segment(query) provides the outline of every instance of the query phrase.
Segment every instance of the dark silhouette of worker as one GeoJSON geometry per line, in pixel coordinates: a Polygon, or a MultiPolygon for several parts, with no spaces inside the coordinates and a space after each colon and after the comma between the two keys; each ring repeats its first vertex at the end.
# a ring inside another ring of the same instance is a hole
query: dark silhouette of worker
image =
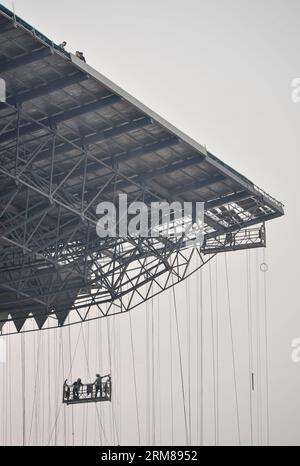
{"type": "Polygon", "coordinates": [[[77,381],[75,381],[72,386],[73,388],[73,399],[78,399],[79,396],[78,391],[77,381]]]}
{"type": "Polygon", "coordinates": [[[109,376],[107,376],[104,387],[104,396],[108,399],[110,399],[111,395],[111,377],[109,376]]]}
{"type": "Polygon", "coordinates": [[[58,46],[62,49],[65,49],[66,45],[67,47],[67,43],[68,42],[64,41],[58,46]]]}
{"type": "Polygon", "coordinates": [[[76,52],[76,57],[77,57],[81,60],[86,63],[86,60],[83,54],[83,52],[77,51],[76,52]]]}
{"type": "Polygon", "coordinates": [[[64,382],[64,398],[68,401],[70,397],[70,388],[68,384],[67,383],[67,378],[64,382]]]}
{"type": "Polygon", "coordinates": [[[100,375],[101,374],[96,374],[96,379],[94,383],[95,385],[95,398],[97,398],[98,394],[99,392],[100,394],[100,399],[102,396],[102,379],[100,375]]]}
{"type": "Polygon", "coordinates": [[[79,399],[79,394],[80,390],[83,386],[82,382],[80,378],[78,378],[73,384],[73,399],[79,399]]]}

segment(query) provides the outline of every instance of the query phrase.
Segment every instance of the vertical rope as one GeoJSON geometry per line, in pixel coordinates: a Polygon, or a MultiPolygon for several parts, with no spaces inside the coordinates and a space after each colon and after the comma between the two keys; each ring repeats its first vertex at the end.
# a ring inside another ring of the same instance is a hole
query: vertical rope
{"type": "MultiPolygon", "coordinates": [[[[203,352],[203,273],[201,267],[200,272],[200,315],[198,325],[200,324],[199,348],[200,352],[200,382],[200,420],[199,424],[200,432],[200,446],[203,446],[204,440],[204,434],[203,430],[204,426],[204,395],[203,364],[204,359],[203,352]]],[[[199,316],[199,309],[196,315],[199,316]]],[[[198,354],[199,356],[199,351],[198,354]]]]}
{"type": "Polygon", "coordinates": [[[218,301],[218,295],[219,291],[218,284],[218,254],[215,259],[215,301],[216,324],[215,326],[216,340],[216,445],[219,445],[219,429],[220,431],[219,424],[219,324],[218,301]]]}
{"type": "Polygon", "coordinates": [[[6,432],[7,428],[6,423],[6,418],[5,414],[7,403],[6,382],[6,366],[5,364],[1,364],[2,380],[2,407],[1,412],[3,413],[2,420],[2,443],[5,447],[6,445],[6,432]]]}
{"type": "MultiPolygon", "coordinates": [[[[117,423],[116,421],[115,410],[114,399],[112,396],[112,400],[111,402],[112,408],[113,424],[116,434],[118,446],[120,443],[118,429],[117,423]]],[[[109,319],[107,319],[108,340],[108,344],[109,356],[110,367],[112,367],[112,361],[111,348],[110,329],[109,319]]]]}
{"type": "Polygon", "coordinates": [[[156,394],[158,407],[158,411],[157,418],[158,416],[159,434],[159,443],[157,444],[161,445],[162,444],[161,439],[162,435],[161,414],[162,410],[161,409],[161,374],[160,367],[161,369],[160,360],[160,297],[158,294],[157,299],[157,364],[156,385],[156,394]]]}
{"type": "MultiPolygon", "coordinates": [[[[91,378],[90,372],[89,369],[89,364],[87,346],[86,344],[84,332],[82,332],[82,339],[83,341],[85,358],[87,371],[89,379],[91,378]]],[[[104,437],[107,443],[108,443],[108,439],[107,439],[103,425],[101,421],[98,409],[98,406],[96,402],[95,405],[97,414],[99,429],[99,431],[102,430],[104,437]]],[[[110,363],[111,365],[111,355],[110,350],[111,352],[110,345],[110,337],[108,336],[109,353],[110,363]]],[[[109,323],[107,320],[108,332],[109,330],[109,323]]],[[[81,323],[81,327],[82,329],[82,325],[81,323]]]]}
{"type": "MultiPolygon", "coordinates": [[[[71,330],[69,325],[68,330],[68,340],[69,358],[69,362],[70,366],[69,375],[71,378],[71,383],[73,380],[72,361],[72,349],[71,330]]],[[[74,446],[75,429],[74,418],[74,407],[72,404],[71,409],[71,428],[72,446],[74,446]]]]}
{"type": "Polygon", "coordinates": [[[138,432],[138,437],[139,447],[141,444],[140,421],[139,412],[139,407],[137,391],[136,369],[135,362],[134,344],[133,341],[133,334],[132,321],[131,314],[130,312],[128,313],[129,317],[130,331],[131,342],[132,362],[133,366],[134,386],[135,393],[136,411],[137,428],[138,432]]]}
{"type": "Polygon", "coordinates": [[[151,377],[152,403],[152,445],[155,446],[156,442],[156,435],[155,429],[156,425],[155,410],[155,368],[154,347],[154,301],[152,298],[151,305],[151,357],[152,363],[151,361],[152,373],[151,377]]]}
{"type": "Polygon", "coordinates": [[[191,419],[191,313],[190,306],[189,283],[187,279],[185,282],[186,293],[187,313],[187,346],[188,380],[188,432],[189,436],[188,441],[188,445],[191,445],[191,432],[192,428],[191,419]]]}
{"type": "MultiPolygon", "coordinates": [[[[58,395],[60,387],[58,385],[56,388],[56,382],[58,379],[59,369],[59,365],[57,365],[57,358],[59,361],[59,355],[58,357],[59,352],[58,343],[58,333],[56,328],[55,332],[55,336],[54,355],[54,361],[55,365],[54,372],[55,376],[54,377],[54,394],[55,392],[55,387],[56,389],[56,408],[58,405],[58,395]]],[[[55,426],[54,445],[57,446],[58,423],[58,417],[55,426]]]]}
{"type": "Polygon", "coordinates": [[[11,340],[12,339],[8,338],[8,355],[9,375],[9,395],[10,393],[9,402],[9,414],[10,424],[9,422],[10,428],[9,436],[10,440],[9,443],[12,447],[13,442],[12,433],[12,373],[11,369],[12,361],[11,352],[12,354],[11,347],[11,340]]]}
{"type": "Polygon", "coordinates": [[[209,278],[210,298],[211,328],[212,346],[212,350],[213,372],[213,403],[214,421],[213,426],[214,424],[214,445],[216,445],[217,439],[217,413],[216,390],[216,366],[215,343],[215,331],[214,324],[213,301],[212,278],[211,262],[209,262],[209,278]]]}
{"type": "Polygon", "coordinates": [[[21,359],[22,381],[22,442],[24,447],[26,444],[26,397],[25,388],[26,390],[25,382],[26,378],[25,355],[26,346],[25,348],[25,335],[26,334],[22,333],[21,338],[21,359]]]}
{"type": "Polygon", "coordinates": [[[7,445],[8,439],[8,347],[6,347],[6,364],[4,365],[5,369],[5,375],[4,379],[5,387],[5,403],[3,411],[5,412],[5,417],[4,415],[5,421],[5,436],[4,445],[8,446],[7,445]]]}
{"type": "MultiPolygon", "coordinates": [[[[187,416],[186,407],[185,392],[184,385],[183,366],[182,361],[181,346],[179,329],[179,325],[177,311],[176,297],[175,293],[174,284],[173,282],[172,292],[173,290],[173,298],[174,304],[175,318],[177,334],[178,350],[179,354],[180,374],[181,380],[182,398],[183,402],[184,420],[185,429],[186,441],[186,445],[188,445],[188,433],[187,416]]],[[[172,278],[172,283],[173,281],[173,276],[172,278]]]]}
{"type": "Polygon", "coordinates": [[[32,408],[30,426],[29,436],[28,441],[28,445],[30,445],[31,438],[33,430],[33,424],[34,416],[36,422],[35,429],[36,441],[37,439],[37,422],[36,418],[37,410],[38,388],[39,367],[40,355],[41,333],[39,334],[37,350],[36,349],[36,341],[34,338],[34,353],[35,351],[36,355],[34,358],[35,375],[34,380],[34,395],[32,408]]]}
{"type": "Polygon", "coordinates": [[[260,293],[259,274],[258,251],[256,248],[256,260],[255,264],[256,274],[256,329],[257,363],[257,375],[256,379],[257,393],[257,430],[258,446],[262,445],[262,415],[261,411],[262,407],[262,395],[261,372],[261,329],[260,306],[260,293]]]}
{"type": "MultiPolygon", "coordinates": [[[[67,446],[67,431],[66,406],[64,406],[64,410],[63,415],[64,413],[63,420],[63,424],[64,446],[67,446]]],[[[64,350],[63,337],[63,329],[61,329],[62,345],[62,369],[63,377],[65,377],[65,360],[64,356],[65,354],[64,350]]]]}
{"type": "Polygon", "coordinates": [[[174,409],[173,411],[174,405],[173,380],[173,348],[172,327],[172,317],[171,296],[171,290],[169,290],[169,337],[170,359],[170,393],[171,415],[171,446],[175,445],[174,444],[174,409]]]}
{"type": "MultiPolygon", "coordinates": [[[[87,357],[88,363],[89,365],[90,359],[90,322],[88,322],[86,323],[87,327],[86,331],[87,333],[87,357]]],[[[86,403],[85,415],[85,432],[84,443],[85,447],[87,445],[88,435],[87,436],[88,428],[88,416],[89,412],[88,410],[88,406],[86,403]]],[[[87,375],[90,373],[89,366],[88,364],[87,372],[88,370],[87,375]]]]}
{"type": "MultiPolygon", "coordinates": [[[[97,353],[98,361],[98,368],[101,368],[103,364],[102,357],[102,346],[103,342],[102,333],[102,323],[101,319],[98,320],[97,333],[97,339],[99,346],[97,353]]],[[[103,445],[103,441],[102,430],[100,429],[99,422],[98,423],[99,437],[100,445],[103,445]]],[[[97,424],[97,411],[95,411],[95,424],[97,424]]],[[[100,415],[102,415],[101,406],[100,404],[99,412],[100,410],[100,415]]],[[[96,434],[95,436],[95,445],[96,443],[96,434]]],[[[96,433],[96,428],[95,431],[96,433]]]]}
{"type": "MultiPolygon", "coordinates": [[[[49,433],[49,439],[47,445],[48,446],[50,445],[53,437],[53,435],[56,429],[62,406],[62,403],[60,403],[56,410],[55,415],[54,425],[52,429],[49,433]]],[[[82,332],[82,325],[81,323],[78,335],[77,340],[75,347],[73,356],[71,361],[70,370],[68,375],[68,379],[69,378],[72,371],[74,360],[76,355],[80,337],[82,332]]]]}
{"type": "Polygon", "coordinates": [[[45,351],[45,333],[43,333],[42,340],[42,362],[43,360],[42,369],[41,384],[42,388],[41,392],[42,402],[41,404],[42,408],[42,420],[41,439],[41,445],[44,446],[45,438],[45,415],[46,397],[46,393],[45,386],[46,388],[45,377],[46,360],[45,351]]]}
{"type": "Polygon", "coordinates": [[[147,300],[146,307],[146,431],[147,445],[150,445],[150,328],[149,307],[149,303],[147,300]]]}
{"type": "Polygon", "coordinates": [[[237,422],[238,442],[239,447],[241,444],[240,420],[239,409],[238,396],[237,383],[236,366],[234,346],[233,331],[232,318],[231,301],[229,283],[228,265],[227,260],[227,253],[225,253],[224,256],[225,263],[226,279],[227,290],[228,310],[230,330],[231,348],[232,358],[233,370],[234,384],[235,398],[236,412],[237,422]]]}
{"type": "MultiPolygon", "coordinates": [[[[265,270],[264,275],[264,279],[263,283],[264,287],[264,307],[265,341],[266,366],[265,376],[266,378],[266,415],[267,419],[266,428],[266,443],[269,447],[270,428],[269,409],[269,355],[268,332],[268,318],[267,295],[267,273],[265,270]]],[[[266,264],[266,253],[264,248],[263,253],[263,260],[266,264]]]]}
{"type": "Polygon", "coordinates": [[[252,314],[251,291],[251,265],[249,251],[248,249],[246,252],[246,265],[247,287],[247,303],[248,325],[248,358],[249,358],[248,362],[249,368],[248,366],[249,372],[249,404],[250,426],[250,436],[251,444],[253,447],[253,408],[252,385],[253,367],[253,363],[252,332],[253,334],[252,327],[252,314]]]}
{"type": "Polygon", "coordinates": [[[48,397],[48,436],[50,436],[51,426],[51,391],[50,382],[51,384],[50,369],[51,365],[50,364],[50,333],[48,329],[47,336],[48,336],[47,341],[47,363],[48,368],[47,373],[47,377],[48,397]]]}

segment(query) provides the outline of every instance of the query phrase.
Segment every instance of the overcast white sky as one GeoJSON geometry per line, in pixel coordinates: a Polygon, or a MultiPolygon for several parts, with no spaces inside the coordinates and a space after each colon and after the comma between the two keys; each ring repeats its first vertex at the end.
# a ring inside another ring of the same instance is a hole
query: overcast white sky
{"type": "MultiPolygon", "coordinates": [[[[14,0],[16,13],[56,42],[67,40],[69,51],[82,50],[89,64],[115,82],[166,119],[208,148],[213,153],[242,173],[268,192],[286,204],[286,216],[269,224],[267,258],[270,269],[268,274],[269,292],[271,441],[275,444],[300,444],[299,422],[300,418],[300,364],[291,362],[291,340],[300,336],[299,276],[298,266],[299,256],[299,204],[300,104],[293,103],[291,97],[291,81],[300,75],[300,0],[163,0],[87,0],[80,2],[65,0],[38,1],[34,0],[14,0]]],[[[233,266],[243,269],[245,256],[238,253],[233,266]]],[[[239,289],[238,273],[232,287],[239,289]]],[[[3,0],[3,4],[11,9],[13,2],[3,0]]]]}

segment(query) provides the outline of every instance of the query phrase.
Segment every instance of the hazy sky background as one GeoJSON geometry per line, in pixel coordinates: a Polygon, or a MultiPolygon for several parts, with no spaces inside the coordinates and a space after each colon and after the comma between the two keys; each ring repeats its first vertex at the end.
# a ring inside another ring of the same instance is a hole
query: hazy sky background
{"type": "MultiPolygon", "coordinates": [[[[74,52],[78,49],[84,52],[88,63],[180,129],[207,147],[210,151],[286,204],[286,216],[267,225],[268,247],[267,251],[269,294],[270,416],[271,425],[270,436],[272,444],[300,444],[300,364],[291,362],[291,340],[300,336],[299,281],[298,263],[299,259],[298,231],[300,227],[298,207],[299,196],[300,104],[293,103],[291,97],[293,79],[300,76],[300,0],[176,0],[110,0],[87,0],[80,2],[65,0],[38,1],[34,0],[14,0],[16,13],[56,42],[68,41],[67,49],[74,52]]],[[[232,293],[241,294],[239,277],[245,272],[245,254],[236,252],[231,264],[234,279],[231,283],[232,293]]],[[[224,412],[224,444],[234,440],[226,435],[226,412],[224,412]]],[[[137,328],[140,316],[136,310],[132,317],[137,328]]],[[[12,8],[12,1],[1,1],[5,6],[12,8]]],[[[134,438],[124,437],[125,443],[134,443],[134,438]]],[[[239,326],[234,330],[239,334],[239,326]]]]}

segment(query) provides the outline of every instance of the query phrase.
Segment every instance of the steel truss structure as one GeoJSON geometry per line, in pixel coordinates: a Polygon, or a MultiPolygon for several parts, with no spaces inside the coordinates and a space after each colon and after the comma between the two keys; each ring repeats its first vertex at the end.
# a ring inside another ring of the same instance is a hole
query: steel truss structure
{"type": "Polygon", "coordinates": [[[168,123],[88,65],[61,49],[8,10],[0,6],[0,76],[7,84],[7,100],[0,104],[0,328],[3,333],[12,331],[8,323],[13,320],[17,332],[23,331],[26,319],[32,319],[38,329],[60,326],[125,312],[184,279],[220,252],[265,246],[265,222],[284,214],[283,205],[168,123]],[[129,201],[142,201],[148,204],[155,201],[205,202],[205,239],[201,248],[187,249],[180,238],[98,238],[96,231],[97,219],[96,208],[100,201],[116,202],[119,193],[126,193],[129,201]]]}

